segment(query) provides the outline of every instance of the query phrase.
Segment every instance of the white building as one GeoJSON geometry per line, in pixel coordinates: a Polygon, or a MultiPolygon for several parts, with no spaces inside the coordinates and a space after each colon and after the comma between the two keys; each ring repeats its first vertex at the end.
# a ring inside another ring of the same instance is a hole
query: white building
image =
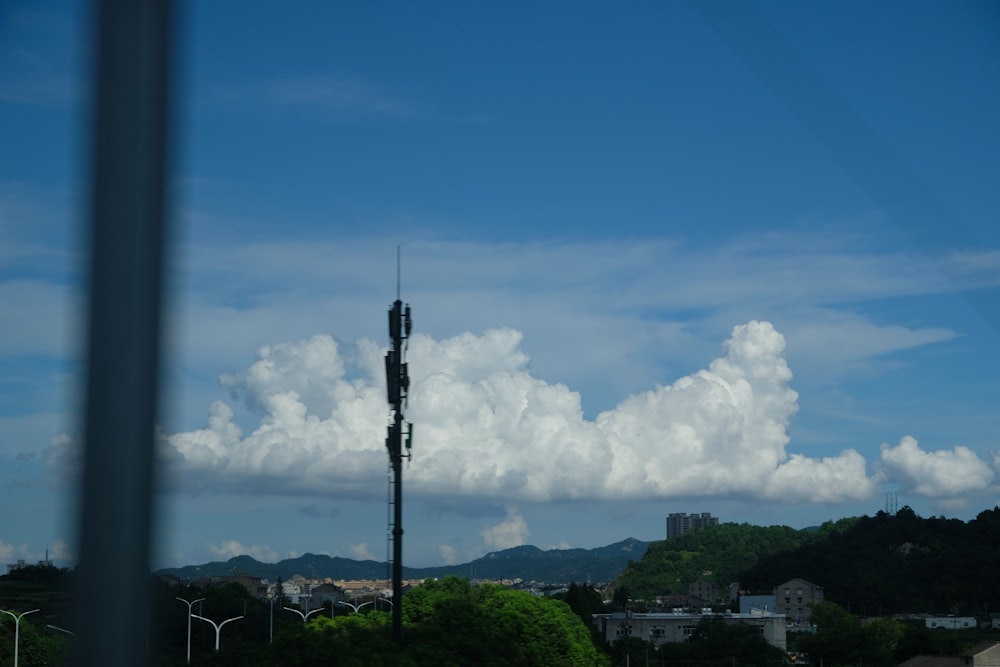
{"type": "Polygon", "coordinates": [[[925,627],[936,629],[975,629],[977,626],[976,618],[968,617],[945,616],[947,617],[925,617],[925,627]]]}
{"type": "MultiPolygon", "coordinates": [[[[665,643],[679,643],[688,640],[701,620],[712,614],[670,613],[648,613],[618,612],[610,614],[595,614],[593,618],[596,626],[606,642],[611,643],[619,639],[631,637],[651,642],[658,646],[665,643]]],[[[742,623],[758,628],[760,633],[768,643],[782,650],[787,650],[786,635],[786,619],[784,615],[769,613],[739,614],[727,613],[715,616],[730,624],[742,623]]]]}

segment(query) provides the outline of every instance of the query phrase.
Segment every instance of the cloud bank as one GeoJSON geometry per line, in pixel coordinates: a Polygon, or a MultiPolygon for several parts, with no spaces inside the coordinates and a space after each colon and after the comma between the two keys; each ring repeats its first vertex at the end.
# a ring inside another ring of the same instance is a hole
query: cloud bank
{"type": "MultiPolygon", "coordinates": [[[[870,472],[866,459],[852,448],[833,456],[815,457],[788,451],[790,423],[798,408],[782,335],[768,322],[753,321],[735,327],[709,367],[630,397],[590,421],[584,417],[579,393],[533,376],[518,330],[493,328],[478,336],[468,332],[442,341],[416,334],[409,341],[411,388],[406,417],[414,423],[414,454],[406,473],[408,495],[460,503],[469,497],[501,503],[582,500],[633,500],[724,497],[792,503],[835,503],[869,499],[888,483],[925,498],[948,499],[988,489],[996,476],[991,465],[966,447],[927,453],[908,435],[896,447],[882,446],[880,463],[870,472]]],[[[213,402],[205,428],[163,436],[160,449],[171,470],[171,483],[188,491],[364,498],[381,498],[388,468],[384,442],[388,418],[381,347],[366,338],[346,346],[325,335],[261,348],[249,369],[220,378],[235,400],[256,416],[253,430],[245,434],[230,403],[213,402]]],[[[486,543],[514,544],[527,531],[517,510],[509,510],[506,519],[483,534],[486,543]]]]}

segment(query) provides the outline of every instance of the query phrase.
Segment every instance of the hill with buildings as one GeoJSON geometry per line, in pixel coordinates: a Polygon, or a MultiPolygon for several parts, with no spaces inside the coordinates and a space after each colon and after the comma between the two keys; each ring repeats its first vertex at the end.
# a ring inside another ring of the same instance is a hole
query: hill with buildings
{"type": "MultiPolygon", "coordinates": [[[[611,582],[632,562],[642,558],[649,544],[631,537],[620,542],[592,549],[559,549],[543,550],[534,546],[521,546],[489,553],[469,563],[426,568],[403,567],[404,579],[439,578],[452,575],[474,579],[518,579],[553,584],[567,584],[573,582],[611,582]]],[[[227,560],[160,570],[159,574],[190,581],[205,577],[225,577],[240,574],[276,581],[279,577],[287,581],[296,575],[312,579],[355,580],[388,578],[388,563],[369,560],[360,561],[318,554],[306,554],[299,557],[266,564],[244,554],[227,560]]]]}
{"type": "Polygon", "coordinates": [[[894,514],[879,512],[873,517],[846,518],[811,529],[796,530],[785,526],[760,527],[747,524],[723,524],[690,531],[676,537],[650,544],[645,556],[628,567],[615,583],[633,598],[651,600],[663,595],[686,595],[690,584],[707,580],[723,592],[731,586],[746,592],[766,594],[783,581],[801,577],[824,588],[826,599],[863,614],[919,612],[942,614],[1000,609],[1000,575],[996,567],[1000,534],[1000,508],[984,511],[971,521],[933,517],[924,519],[905,506],[894,514]]]}

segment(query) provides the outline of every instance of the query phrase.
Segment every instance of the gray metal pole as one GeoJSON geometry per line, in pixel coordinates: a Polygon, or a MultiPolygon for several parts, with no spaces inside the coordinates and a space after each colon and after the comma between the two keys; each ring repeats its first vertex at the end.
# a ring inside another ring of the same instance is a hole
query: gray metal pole
{"type": "Polygon", "coordinates": [[[135,667],[147,661],[145,637],[149,613],[153,490],[155,485],[153,443],[157,398],[167,148],[170,15],[168,0],[101,0],[96,9],[96,75],[93,111],[89,309],[83,475],[80,490],[78,525],[80,551],[75,600],[78,638],[73,664],[106,667],[135,667]]]}

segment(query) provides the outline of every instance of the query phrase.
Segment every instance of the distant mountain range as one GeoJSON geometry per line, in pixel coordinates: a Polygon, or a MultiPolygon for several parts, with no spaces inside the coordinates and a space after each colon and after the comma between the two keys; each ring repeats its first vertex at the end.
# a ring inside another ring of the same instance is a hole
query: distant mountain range
{"type": "MultiPolygon", "coordinates": [[[[518,579],[553,584],[612,582],[631,562],[642,559],[650,543],[631,538],[607,546],[591,549],[559,549],[543,550],[533,546],[521,546],[489,553],[480,558],[465,564],[423,568],[403,567],[403,577],[407,579],[439,578],[452,575],[475,579],[518,579]]],[[[302,556],[273,563],[264,563],[244,554],[223,562],[219,561],[160,570],[158,574],[173,576],[183,580],[243,574],[275,581],[280,577],[286,581],[297,574],[310,579],[358,580],[363,579],[385,579],[390,577],[388,563],[370,560],[358,561],[350,559],[307,553],[302,556]]]]}

